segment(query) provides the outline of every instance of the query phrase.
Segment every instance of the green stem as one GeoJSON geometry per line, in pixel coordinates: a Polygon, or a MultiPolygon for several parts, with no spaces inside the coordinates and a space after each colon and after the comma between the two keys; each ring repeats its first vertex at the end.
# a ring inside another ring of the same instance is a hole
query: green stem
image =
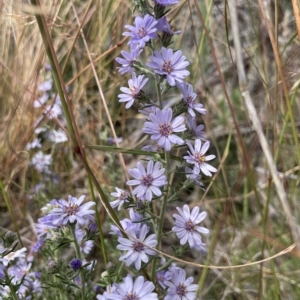
{"type": "MultiPolygon", "coordinates": [[[[168,189],[167,191],[164,195],[163,201],[159,217],[158,225],[157,236],[158,246],[157,246],[160,251],[161,249],[161,241],[163,229],[164,221],[164,217],[168,200],[170,188],[168,185],[168,189]]],[[[169,152],[165,151],[166,163],[167,182],[169,182],[170,178],[170,161],[169,152]]],[[[156,273],[156,265],[157,259],[154,259],[153,261],[151,273],[151,277],[153,282],[155,281],[156,273]]]]}
{"type": "MultiPolygon", "coordinates": [[[[106,250],[102,226],[98,209],[95,209],[96,220],[98,229],[99,229],[99,234],[101,247],[104,261],[105,265],[107,265],[108,261],[107,251],[106,250]]],[[[92,182],[90,176],[88,176],[88,181],[92,198],[95,203],[96,203],[96,199],[95,196],[92,182]]]]}
{"type": "MultiPolygon", "coordinates": [[[[160,246],[162,236],[164,216],[166,208],[166,206],[168,202],[168,197],[170,188],[168,184],[168,189],[164,196],[162,205],[158,221],[157,242],[158,240],[157,248],[161,250],[161,244],[160,246]]],[[[163,104],[161,92],[160,79],[158,75],[156,75],[155,78],[155,83],[158,101],[160,106],[160,109],[163,109],[163,104]]],[[[165,151],[166,168],[167,178],[167,182],[169,182],[170,178],[170,171],[169,173],[170,165],[170,156],[169,152],[165,151]]],[[[153,260],[151,272],[151,277],[153,282],[155,282],[156,274],[156,266],[157,260],[155,257],[153,260]]]]}
{"type": "MultiPolygon", "coordinates": [[[[79,245],[76,237],[75,230],[75,225],[70,225],[73,237],[73,241],[75,248],[76,255],[79,260],[82,261],[82,258],[79,245]]],[[[82,291],[81,292],[81,296],[82,300],[86,299],[85,298],[85,276],[83,268],[80,269],[81,279],[81,287],[82,291]]]]}
{"type": "Polygon", "coordinates": [[[159,79],[158,81],[156,77],[156,90],[159,104],[161,110],[162,108],[163,110],[163,105],[161,92],[160,85],[160,81],[159,79]]]}
{"type": "Polygon", "coordinates": [[[10,296],[11,296],[13,300],[19,300],[19,298],[14,290],[13,288],[12,290],[11,283],[7,286],[9,286],[11,293],[10,291],[10,296]]]}

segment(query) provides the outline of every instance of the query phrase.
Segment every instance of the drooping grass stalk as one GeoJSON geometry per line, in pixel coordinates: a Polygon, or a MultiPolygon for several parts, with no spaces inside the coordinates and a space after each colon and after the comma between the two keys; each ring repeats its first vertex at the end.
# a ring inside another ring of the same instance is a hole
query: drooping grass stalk
{"type": "MultiPolygon", "coordinates": [[[[118,218],[109,203],[107,198],[90,167],[83,153],[83,150],[77,127],[73,113],[68,98],[67,93],[62,75],[60,68],[53,45],[48,30],[44,15],[42,14],[37,14],[35,15],[37,22],[41,34],[48,58],[51,65],[53,77],[61,102],[63,111],[65,116],[68,129],[73,145],[75,152],[80,159],[99,193],[101,197],[101,200],[105,208],[108,212],[110,216],[120,229],[122,229],[121,225],[118,218]]],[[[31,0],[32,5],[37,6],[41,11],[42,9],[39,0],[31,0]]],[[[122,231],[123,236],[127,235],[122,231]]]]}

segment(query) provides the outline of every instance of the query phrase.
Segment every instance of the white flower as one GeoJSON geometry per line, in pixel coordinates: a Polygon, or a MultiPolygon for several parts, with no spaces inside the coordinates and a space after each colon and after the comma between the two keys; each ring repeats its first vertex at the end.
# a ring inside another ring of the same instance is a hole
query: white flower
{"type": "Polygon", "coordinates": [[[134,281],[131,275],[126,275],[128,276],[123,279],[123,283],[119,284],[114,284],[115,290],[111,291],[111,293],[107,292],[104,299],[111,300],[158,300],[158,296],[156,293],[152,293],[155,287],[153,283],[149,281],[145,281],[144,276],[138,276],[134,281]]]}
{"type": "Polygon", "coordinates": [[[205,136],[205,132],[203,131],[204,127],[205,126],[201,124],[197,126],[195,118],[194,118],[189,115],[188,115],[186,119],[186,124],[190,132],[194,138],[196,138],[204,140],[206,139],[205,136]]]}
{"type": "Polygon", "coordinates": [[[33,156],[31,160],[31,164],[37,171],[41,173],[44,172],[46,173],[49,172],[49,164],[50,166],[52,162],[52,158],[51,154],[45,154],[41,151],[39,151],[33,156]]]}
{"type": "Polygon", "coordinates": [[[201,189],[206,190],[202,187],[205,185],[201,182],[200,183],[201,175],[199,174],[195,174],[192,169],[188,168],[190,167],[185,167],[185,172],[187,179],[191,180],[194,184],[198,185],[201,189]]]}
{"type": "Polygon", "coordinates": [[[38,86],[38,90],[43,91],[41,92],[45,92],[48,91],[52,89],[52,85],[53,83],[52,79],[48,79],[50,80],[47,80],[38,86]]]}
{"type": "Polygon", "coordinates": [[[35,100],[33,106],[36,108],[42,107],[46,102],[48,100],[49,96],[47,93],[44,93],[39,99],[35,100]]]}
{"type": "Polygon", "coordinates": [[[188,146],[190,150],[188,153],[190,155],[182,157],[190,164],[194,164],[193,172],[196,174],[200,174],[200,169],[204,174],[208,176],[212,176],[211,172],[215,172],[218,170],[205,162],[215,158],[215,155],[210,155],[206,156],[204,155],[207,151],[210,145],[210,142],[205,142],[201,148],[201,140],[196,138],[195,143],[195,148],[191,145],[190,141],[185,141],[188,146]]]}
{"type": "Polygon", "coordinates": [[[46,128],[42,127],[38,127],[34,130],[35,134],[38,134],[47,130],[46,128]]]}
{"type": "Polygon", "coordinates": [[[184,205],[183,210],[178,207],[176,208],[179,214],[172,214],[175,219],[175,225],[171,230],[176,233],[177,236],[180,240],[180,244],[183,245],[188,242],[190,247],[193,249],[196,249],[202,251],[205,249],[205,244],[203,244],[200,233],[206,234],[210,233],[208,229],[197,225],[199,223],[204,220],[207,214],[204,212],[199,213],[199,207],[195,206],[190,213],[189,205],[184,205]]]}
{"type": "Polygon", "coordinates": [[[163,168],[160,169],[160,163],[157,161],[153,167],[154,162],[150,160],[147,165],[147,171],[144,167],[141,162],[136,163],[138,168],[130,169],[128,173],[136,179],[127,181],[126,185],[137,185],[132,192],[133,195],[137,195],[138,198],[145,197],[146,201],[151,201],[154,193],[157,196],[161,196],[163,192],[158,188],[164,186],[167,184],[166,180],[166,176],[164,175],[165,169],[163,168]]]}
{"type": "Polygon", "coordinates": [[[35,148],[40,148],[42,147],[41,142],[41,140],[37,138],[35,138],[31,143],[27,143],[26,148],[24,149],[29,150],[35,148]]]}
{"type": "Polygon", "coordinates": [[[44,113],[46,114],[49,119],[56,118],[62,114],[62,109],[60,104],[55,102],[53,105],[48,105],[45,109],[44,113]]]}
{"type": "Polygon", "coordinates": [[[3,265],[6,266],[8,265],[10,261],[12,261],[17,258],[25,258],[27,249],[24,247],[16,251],[12,252],[11,252],[3,257],[4,258],[0,258],[0,263],[1,261],[3,265]]]}
{"type": "Polygon", "coordinates": [[[196,292],[198,288],[198,284],[192,284],[193,280],[194,282],[194,277],[190,277],[186,279],[186,274],[185,270],[181,269],[171,269],[172,275],[172,280],[170,281],[165,281],[164,284],[169,287],[167,291],[167,295],[165,296],[164,300],[195,300],[196,296],[196,292]]]}
{"type": "Polygon", "coordinates": [[[117,197],[117,200],[110,202],[111,207],[114,208],[118,206],[118,209],[119,211],[124,203],[124,202],[128,201],[129,193],[117,187],[115,188],[117,192],[115,192],[111,193],[112,196],[117,197]]]}
{"type": "Polygon", "coordinates": [[[152,234],[146,238],[146,235],[148,231],[147,225],[143,225],[141,229],[138,238],[133,230],[127,230],[128,238],[119,237],[118,240],[120,244],[116,248],[120,250],[127,251],[124,255],[120,256],[119,261],[125,261],[125,265],[128,266],[134,263],[137,270],[140,270],[142,261],[148,263],[149,259],[147,255],[156,255],[156,251],[149,248],[149,247],[154,248],[157,244],[157,242],[155,234],[152,234]]]}
{"type": "Polygon", "coordinates": [[[62,143],[68,140],[68,138],[66,134],[63,130],[59,129],[57,130],[51,130],[49,133],[49,138],[52,142],[57,143],[62,143]]]}
{"type": "Polygon", "coordinates": [[[207,109],[203,108],[203,105],[199,103],[195,103],[195,100],[197,96],[196,93],[193,92],[193,88],[192,85],[185,82],[181,82],[183,83],[178,83],[178,86],[181,91],[183,99],[184,102],[188,110],[188,113],[193,117],[195,117],[196,116],[194,110],[202,114],[206,114],[206,110],[207,109]]]}
{"type": "Polygon", "coordinates": [[[49,216],[54,216],[52,221],[53,225],[61,226],[62,225],[67,225],[68,223],[72,223],[76,222],[81,225],[85,225],[89,221],[94,221],[95,210],[90,208],[95,205],[95,202],[89,201],[83,204],[82,204],[84,200],[85,196],[83,195],[80,197],[78,199],[69,195],[67,201],[63,199],[57,201],[57,208],[55,208],[49,212],[49,216]]]}

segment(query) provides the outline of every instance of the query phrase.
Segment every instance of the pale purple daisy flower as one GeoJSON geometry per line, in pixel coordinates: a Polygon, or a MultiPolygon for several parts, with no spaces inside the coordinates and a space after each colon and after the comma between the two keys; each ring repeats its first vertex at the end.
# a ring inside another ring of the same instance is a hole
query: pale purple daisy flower
{"type": "Polygon", "coordinates": [[[171,41],[174,34],[178,35],[182,32],[180,31],[173,31],[170,26],[170,25],[165,16],[162,17],[157,20],[158,22],[156,26],[157,30],[157,31],[162,33],[161,37],[162,43],[162,45],[166,47],[171,44],[171,41]]]}
{"type": "Polygon", "coordinates": [[[49,79],[39,85],[38,88],[38,90],[44,92],[48,91],[52,89],[53,82],[52,79],[49,79]]]}
{"type": "Polygon", "coordinates": [[[109,285],[106,287],[106,291],[102,294],[104,295],[97,295],[96,298],[98,300],[105,300],[109,299],[106,297],[111,294],[115,294],[116,290],[116,287],[114,286],[109,285]]]}
{"type": "Polygon", "coordinates": [[[32,158],[30,163],[38,172],[43,173],[48,173],[49,171],[49,165],[51,165],[52,161],[52,155],[50,154],[45,154],[41,151],[38,151],[32,158]]]}
{"type": "Polygon", "coordinates": [[[39,252],[43,245],[44,245],[45,241],[43,238],[38,239],[34,244],[33,244],[31,248],[31,252],[35,253],[39,252]]]}
{"type": "MultiPolygon", "coordinates": [[[[42,292],[42,288],[41,283],[39,280],[34,277],[35,276],[33,272],[31,272],[28,277],[29,277],[25,284],[26,284],[26,287],[33,293],[38,294],[35,296],[41,296],[42,292]]],[[[26,298],[26,300],[30,300],[30,298],[26,298]]]]}
{"type": "Polygon", "coordinates": [[[49,97],[50,96],[46,93],[44,93],[39,99],[35,100],[34,101],[33,105],[35,108],[39,108],[43,106],[47,101],[49,97]]]}
{"type": "Polygon", "coordinates": [[[35,224],[36,228],[36,230],[38,238],[49,239],[52,235],[52,231],[58,228],[56,227],[58,226],[53,225],[52,222],[48,222],[43,219],[42,218],[37,221],[39,222],[35,224]],[[44,220],[44,222],[42,221],[44,220]]]}
{"type": "Polygon", "coordinates": [[[179,214],[172,214],[175,219],[175,225],[171,230],[176,233],[177,236],[180,240],[180,244],[183,245],[189,243],[190,248],[200,250],[202,251],[203,245],[200,233],[207,234],[209,233],[209,230],[203,227],[196,225],[202,221],[203,221],[207,214],[204,212],[199,213],[199,207],[195,206],[190,213],[189,205],[184,205],[183,210],[177,206],[176,208],[179,214]]]}
{"type": "Polygon", "coordinates": [[[171,108],[161,110],[157,109],[155,114],[151,112],[149,116],[151,122],[145,122],[144,127],[142,131],[148,134],[152,134],[151,139],[156,140],[159,146],[163,147],[167,151],[171,151],[171,144],[177,144],[181,145],[185,142],[180,138],[172,132],[181,132],[187,129],[183,123],[185,119],[181,116],[177,116],[172,122],[172,113],[173,113],[171,108]]]}
{"type": "Polygon", "coordinates": [[[184,82],[180,83],[182,84],[177,84],[177,85],[181,91],[183,99],[184,102],[188,110],[188,113],[193,117],[195,117],[196,116],[194,110],[202,114],[206,114],[206,110],[207,109],[203,108],[203,105],[199,103],[195,103],[195,100],[197,96],[197,94],[193,92],[193,88],[191,84],[184,82]]]}
{"type": "Polygon", "coordinates": [[[167,6],[176,4],[180,2],[180,0],[153,0],[155,4],[157,4],[163,6],[167,6]]]}
{"type": "Polygon", "coordinates": [[[118,206],[118,210],[121,210],[121,208],[124,203],[128,201],[129,193],[117,187],[115,188],[117,192],[115,192],[111,193],[112,196],[117,198],[117,200],[113,201],[110,202],[111,207],[114,208],[118,206]]]}
{"type": "Polygon", "coordinates": [[[158,296],[156,293],[152,293],[155,287],[153,283],[149,281],[145,281],[144,276],[138,276],[134,281],[131,275],[126,275],[128,276],[123,279],[123,283],[119,284],[114,284],[115,290],[111,293],[107,293],[105,299],[110,300],[158,300],[158,296]]]}
{"type": "Polygon", "coordinates": [[[69,195],[68,197],[68,201],[62,199],[57,202],[58,207],[53,209],[49,214],[50,216],[54,216],[52,223],[58,226],[76,222],[81,225],[85,225],[89,221],[94,221],[94,217],[93,214],[95,214],[95,210],[91,210],[90,207],[94,206],[95,202],[90,201],[83,204],[82,203],[84,200],[85,196],[83,195],[78,199],[69,195]]]}
{"type": "Polygon", "coordinates": [[[26,144],[26,148],[24,149],[29,150],[35,148],[40,148],[42,147],[41,142],[42,141],[38,138],[34,138],[32,142],[30,143],[28,143],[26,144]]]}
{"type": "Polygon", "coordinates": [[[68,138],[66,134],[62,129],[57,129],[59,130],[52,130],[50,131],[48,136],[50,140],[51,141],[55,143],[62,143],[68,141],[68,138]]]}
{"type": "Polygon", "coordinates": [[[44,112],[47,116],[49,119],[58,118],[62,113],[62,108],[60,103],[55,102],[53,105],[49,105],[45,108],[44,112]]]}
{"type": "Polygon", "coordinates": [[[164,17],[158,19],[157,22],[158,22],[156,26],[158,32],[162,32],[168,34],[168,35],[172,35],[177,34],[177,35],[181,33],[181,31],[175,31],[175,32],[171,29],[170,25],[165,16],[162,16],[164,17]]]}
{"type": "MultiPolygon", "coordinates": [[[[147,116],[148,121],[150,119],[148,118],[150,114],[150,113],[154,113],[155,114],[157,109],[159,109],[159,103],[158,101],[152,104],[156,104],[154,105],[148,105],[148,104],[141,108],[142,109],[137,110],[142,114],[146,116],[147,116]]],[[[167,101],[163,101],[162,106],[163,104],[163,109],[168,103],[167,101]]]]}
{"type": "MultiPolygon", "coordinates": [[[[124,230],[127,232],[127,230],[132,230],[137,236],[139,235],[142,224],[141,220],[142,221],[144,217],[140,214],[136,212],[131,208],[130,210],[129,208],[129,213],[130,219],[126,218],[120,221],[121,224],[124,230]]],[[[117,226],[113,225],[111,225],[112,232],[109,233],[113,234],[117,234],[119,237],[123,237],[123,236],[120,230],[117,226]]]]}
{"type": "Polygon", "coordinates": [[[126,182],[127,185],[137,185],[132,192],[133,195],[137,195],[138,198],[144,197],[148,201],[152,201],[153,194],[159,197],[163,194],[159,188],[160,187],[167,185],[166,176],[164,175],[165,169],[160,167],[160,163],[158,162],[154,163],[151,159],[147,165],[147,171],[141,162],[137,162],[137,168],[131,169],[128,171],[130,175],[134,177],[135,179],[126,182]]]}
{"type": "Polygon", "coordinates": [[[125,266],[129,266],[134,263],[137,270],[141,270],[141,262],[148,263],[149,259],[147,255],[156,255],[156,251],[151,249],[155,247],[158,244],[155,234],[151,234],[146,238],[148,231],[148,226],[144,224],[141,228],[140,233],[137,237],[136,233],[132,230],[127,230],[128,238],[119,237],[118,240],[119,244],[116,248],[120,250],[127,251],[126,253],[120,256],[119,261],[125,261],[125,266]]]}
{"type": "Polygon", "coordinates": [[[32,263],[27,262],[27,260],[25,259],[19,259],[15,265],[8,268],[8,276],[9,274],[12,278],[13,277],[12,281],[14,284],[18,284],[22,279],[25,281],[24,284],[25,285],[26,285],[26,281],[30,278],[28,278],[29,270],[31,269],[32,263]]]}
{"type": "Polygon", "coordinates": [[[160,152],[164,150],[164,148],[160,146],[156,143],[154,144],[156,145],[147,145],[143,147],[142,146],[142,150],[144,150],[150,152],[160,152]]]}
{"type": "Polygon", "coordinates": [[[0,293],[4,299],[4,297],[9,297],[10,293],[10,289],[9,286],[5,285],[4,286],[0,286],[0,293]]]}
{"type": "Polygon", "coordinates": [[[122,67],[117,68],[120,74],[124,74],[128,72],[130,72],[130,73],[134,71],[133,64],[136,60],[137,58],[143,50],[144,49],[140,49],[137,45],[131,45],[130,48],[130,52],[122,51],[121,50],[121,55],[125,58],[120,58],[118,57],[115,59],[118,63],[122,65],[122,67]]]}
{"type": "Polygon", "coordinates": [[[77,226],[75,233],[75,235],[79,245],[80,245],[80,251],[86,255],[87,255],[90,253],[94,246],[94,242],[91,240],[87,240],[83,241],[86,235],[86,232],[82,229],[78,227],[77,226]]]}
{"type": "Polygon", "coordinates": [[[199,174],[195,174],[191,168],[187,167],[185,167],[185,172],[187,179],[191,180],[194,184],[198,185],[202,190],[206,190],[202,187],[205,185],[201,182],[200,183],[201,175],[199,174]]]}
{"type": "Polygon", "coordinates": [[[47,129],[43,127],[37,127],[36,129],[35,127],[34,133],[36,134],[40,134],[42,132],[46,131],[47,129]]]}
{"type": "Polygon", "coordinates": [[[154,69],[155,73],[161,75],[165,75],[170,86],[175,86],[176,82],[183,82],[183,79],[191,73],[185,69],[189,64],[189,62],[185,61],[186,57],[182,55],[182,52],[178,50],[174,54],[172,49],[168,49],[162,46],[161,53],[155,50],[154,52],[154,56],[150,56],[152,62],[147,63],[147,66],[154,69]]]}
{"type": "Polygon", "coordinates": [[[156,278],[158,282],[161,286],[161,287],[165,289],[166,287],[164,283],[166,281],[170,281],[172,277],[172,275],[171,271],[167,270],[168,271],[162,270],[156,273],[156,278]]]}
{"type": "Polygon", "coordinates": [[[167,281],[166,280],[165,285],[169,287],[167,291],[167,295],[164,298],[164,300],[195,300],[196,296],[196,292],[198,288],[198,284],[192,284],[193,280],[194,282],[194,277],[190,277],[186,279],[186,271],[180,268],[179,270],[173,269],[171,270],[172,274],[172,279],[171,281],[167,281]]]}
{"type": "Polygon", "coordinates": [[[186,122],[187,127],[189,131],[193,137],[198,138],[204,140],[206,139],[205,134],[204,130],[203,132],[204,127],[205,126],[201,124],[199,125],[196,124],[196,119],[192,117],[189,115],[187,115],[186,122]]]}
{"type": "Polygon", "coordinates": [[[27,249],[24,247],[16,251],[11,252],[4,256],[5,257],[0,258],[0,261],[5,267],[8,266],[9,263],[17,258],[25,258],[27,249]]]}
{"type": "Polygon", "coordinates": [[[129,87],[130,88],[125,87],[121,87],[120,89],[124,94],[117,95],[119,99],[120,98],[119,102],[127,102],[125,108],[127,109],[131,107],[135,100],[142,96],[142,92],[141,91],[144,86],[148,81],[150,79],[146,78],[144,80],[144,75],[140,75],[137,77],[135,72],[133,72],[132,75],[132,79],[129,79],[128,83],[129,87]]]}
{"type": "Polygon", "coordinates": [[[144,48],[146,43],[150,41],[152,39],[156,38],[157,36],[156,32],[157,30],[155,26],[157,22],[154,17],[148,14],[147,14],[143,17],[136,16],[134,23],[135,25],[136,26],[126,25],[125,28],[131,31],[129,32],[124,32],[123,35],[128,37],[129,35],[130,39],[128,43],[130,45],[139,45],[140,48],[144,48]]]}
{"type": "Polygon", "coordinates": [[[158,108],[158,106],[152,105],[147,105],[142,108],[138,110],[141,114],[148,116],[149,116],[150,113],[155,113],[158,108]]]}
{"type": "Polygon", "coordinates": [[[210,143],[211,142],[207,141],[202,145],[201,140],[196,138],[195,143],[195,147],[193,148],[190,141],[185,141],[188,146],[190,150],[188,153],[190,155],[182,157],[188,162],[186,163],[193,164],[194,166],[193,171],[195,174],[199,174],[201,170],[205,175],[209,176],[213,176],[211,172],[215,172],[218,170],[205,162],[215,158],[215,155],[210,155],[206,156],[204,155],[207,151],[209,149],[210,143]]]}
{"type": "MultiPolygon", "coordinates": [[[[116,141],[114,137],[108,137],[107,140],[108,143],[111,144],[116,144],[116,141]]],[[[117,137],[117,143],[119,143],[119,144],[123,142],[123,138],[121,137],[117,137]]]]}

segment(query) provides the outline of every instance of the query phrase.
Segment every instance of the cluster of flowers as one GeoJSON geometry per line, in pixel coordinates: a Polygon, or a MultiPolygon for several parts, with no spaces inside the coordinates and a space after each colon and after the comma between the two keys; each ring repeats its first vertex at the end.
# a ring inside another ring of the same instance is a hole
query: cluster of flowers
{"type": "Polygon", "coordinates": [[[85,196],[78,197],[78,199],[69,195],[67,201],[63,199],[56,200],[56,199],[50,201],[48,205],[42,209],[46,214],[42,217],[38,219],[38,223],[36,224],[36,230],[38,239],[32,250],[34,252],[38,252],[44,244],[46,240],[53,238],[57,230],[60,230],[64,226],[75,223],[75,233],[77,242],[79,243],[81,252],[85,254],[89,254],[93,247],[93,240],[85,240],[85,229],[95,230],[94,217],[95,210],[90,209],[95,203],[90,201],[83,204],[85,196]]]}
{"type": "MultiPolygon", "coordinates": [[[[185,163],[181,165],[185,170],[188,183],[204,187],[200,181],[201,173],[210,177],[217,170],[206,162],[214,159],[215,155],[206,155],[210,145],[209,141],[205,140],[204,125],[196,125],[196,113],[205,114],[206,111],[202,104],[196,102],[196,96],[191,85],[183,80],[190,74],[186,68],[189,64],[180,50],[174,51],[170,47],[173,35],[181,33],[172,30],[165,15],[165,7],[180,2],[175,0],[154,0],[154,15],[143,13],[135,18],[134,26],[126,25],[127,32],[122,34],[129,37],[130,52],[121,51],[123,58],[116,58],[117,62],[122,65],[118,69],[121,74],[129,73],[131,77],[128,82],[128,87],[121,87],[121,93],[118,97],[120,102],[124,102],[126,110],[138,102],[140,112],[146,115],[146,120],[142,131],[150,136],[155,143],[145,146],[143,150],[160,153],[164,151],[166,158],[173,148],[185,145],[189,148],[188,154],[184,156],[185,163]],[[166,107],[164,95],[171,88],[178,89],[183,100],[173,108],[166,107]],[[157,98],[154,102],[143,90],[149,82],[149,76],[154,79],[157,87],[157,98]],[[150,61],[144,64],[140,60],[141,54],[147,46],[152,50],[154,54],[149,56],[150,61]],[[161,50],[155,50],[154,40],[158,40],[161,46],[161,50]],[[186,112],[186,117],[182,116],[186,112]],[[194,145],[191,140],[195,140],[194,145]]],[[[138,162],[136,168],[130,169],[129,174],[134,178],[125,182],[129,186],[134,186],[131,193],[117,187],[111,195],[118,198],[111,202],[111,206],[120,210],[125,203],[125,207],[136,207],[129,209],[130,219],[120,220],[127,237],[123,236],[118,227],[112,225],[112,233],[118,236],[118,249],[124,252],[118,259],[124,262],[127,267],[134,265],[136,270],[144,268],[153,260],[158,259],[158,254],[155,250],[159,243],[158,237],[161,233],[155,219],[150,224],[145,221],[151,219],[151,213],[144,210],[142,215],[135,210],[163,197],[163,201],[170,202],[168,176],[167,171],[170,167],[170,163],[154,155],[148,161],[146,167],[142,162],[138,162]]],[[[186,203],[183,208],[177,207],[178,214],[173,214],[175,221],[172,231],[177,235],[182,246],[189,245],[189,248],[205,252],[205,245],[202,240],[201,234],[208,234],[209,230],[198,225],[207,215],[196,206],[191,210],[186,203]]],[[[195,299],[198,285],[192,284],[194,280],[191,276],[186,279],[186,271],[178,267],[174,266],[159,269],[156,274],[156,279],[163,291],[165,300],[176,299],[195,299]]],[[[155,283],[145,280],[144,276],[139,276],[134,280],[130,274],[119,284],[108,285],[106,292],[97,299],[158,299],[158,294],[154,293],[155,283]]],[[[164,222],[160,218],[157,222],[164,222]]]]}
{"type": "MultiPolygon", "coordinates": [[[[119,99],[127,109],[138,103],[140,112],[146,116],[142,132],[149,135],[152,143],[143,147],[148,160],[146,164],[139,161],[136,167],[128,171],[132,178],[125,183],[130,187],[134,186],[131,193],[116,186],[116,191],[110,194],[116,198],[110,205],[120,211],[124,206],[130,218],[120,220],[122,228],[112,225],[111,232],[118,240],[117,249],[123,252],[119,257],[126,267],[134,266],[137,276],[127,275],[120,284],[119,276],[112,277],[114,281],[106,284],[106,291],[101,295],[97,295],[97,299],[106,300],[138,300],[159,299],[192,300],[196,299],[198,287],[193,277],[188,277],[185,270],[159,256],[166,204],[175,201],[183,190],[192,185],[197,185],[202,188],[201,175],[211,176],[218,170],[206,162],[214,159],[215,155],[206,155],[210,145],[206,139],[203,124],[197,125],[196,118],[197,113],[204,115],[206,111],[202,104],[196,102],[197,96],[191,84],[183,80],[190,75],[186,67],[190,64],[180,50],[174,51],[170,48],[173,36],[181,33],[173,31],[165,15],[166,6],[179,3],[179,0],[154,0],[153,14],[150,14],[148,1],[140,1],[141,6],[146,5],[139,16],[135,17],[134,26],[128,25],[124,27],[129,30],[122,35],[129,37],[130,52],[121,51],[123,58],[117,58],[120,74],[131,74],[127,87],[122,87],[119,99]],[[173,149],[186,146],[188,150],[182,161],[176,168],[185,170],[186,180],[178,191],[171,193],[169,178],[171,172],[170,153],[173,149]],[[182,100],[173,107],[168,107],[165,95],[168,90],[179,92],[182,100]],[[157,89],[157,98],[153,101],[153,95],[143,92],[149,84],[153,78],[157,89]],[[153,51],[145,65],[140,59],[143,51],[147,53],[146,46],[153,51]],[[159,217],[151,207],[156,207],[162,202],[159,217]],[[159,258],[163,264],[157,269],[156,263],[159,258]],[[148,266],[152,263],[151,277],[148,274],[148,266]],[[141,270],[147,274],[147,278],[137,273],[141,270]],[[160,48],[155,47],[155,40],[160,48]]],[[[93,249],[93,241],[89,238],[97,231],[94,222],[94,202],[84,202],[84,196],[77,198],[69,196],[67,201],[63,199],[53,200],[43,209],[43,215],[35,225],[38,238],[26,259],[25,248],[14,252],[14,246],[0,248],[0,293],[7,297],[16,292],[20,298],[25,298],[29,291],[39,297],[41,290],[40,274],[32,271],[32,258],[35,253],[40,253],[49,245],[48,254],[67,244],[74,245],[75,258],[70,261],[69,266],[71,273],[66,271],[58,272],[62,268],[54,255],[49,263],[49,273],[59,273],[59,285],[67,288],[77,287],[75,294],[81,299],[92,299],[95,293],[90,293],[87,283],[93,263],[85,262],[84,257],[93,249]],[[15,260],[15,265],[8,265],[15,260]]],[[[182,207],[176,207],[178,213],[173,213],[174,223],[171,231],[165,235],[174,234],[179,240],[179,254],[188,248],[205,253],[206,246],[202,239],[202,234],[208,234],[209,230],[199,225],[206,218],[206,213],[197,206],[191,208],[185,203],[182,207]]],[[[43,108],[44,114],[50,118],[59,118],[62,109],[56,100],[48,107],[49,92],[52,88],[52,80],[48,79],[38,89],[44,93],[35,103],[35,107],[43,108]]],[[[40,172],[49,173],[48,167],[51,163],[51,156],[47,157],[41,152],[40,156],[34,156],[31,163],[40,172]]],[[[28,148],[39,148],[40,142],[37,138],[28,148]]],[[[57,286],[55,281],[48,285],[57,286]]],[[[61,142],[65,140],[61,134],[61,142]]]]}
{"type": "MultiPolygon", "coordinates": [[[[20,299],[31,299],[29,295],[37,297],[41,296],[43,292],[42,286],[53,283],[44,278],[43,270],[33,271],[34,256],[37,252],[41,253],[42,248],[45,246],[45,242],[49,242],[50,246],[47,251],[52,253],[52,258],[48,257],[49,260],[47,273],[55,273],[59,271],[59,261],[52,259],[55,258],[54,251],[61,247],[66,246],[73,243],[75,249],[78,244],[78,251],[75,255],[76,257],[71,260],[67,268],[72,269],[69,273],[69,278],[66,277],[65,281],[69,280],[65,286],[76,285],[79,287],[82,285],[82,278],[86,273],[80,274],[82,269],[91,270],[91,266],[96,262],[88,262],[84,257],[88,255],[94,246],[93,241],[88,238],[96,235],[97,228],[94,222],[94,218],[95,210],[90,208],[96,204],[90,201],[83,204],[85,196],[78,198],[69,196],[67,201],[63,199],[57,200],[53,200],[46,206],[42,208],[44,216],[39,219],[36,225],[36,229],[38,240],[32,247],[28,255],[26,255],[27,249],[24,247],[19,250],[13,251],[16,245],[15,240],[16,236],[8,237],[13,234],[9,233],[2,238],[4,242],[0,246],[0,293],[3,299],[8,299],[13,294],[20,299]],[[73,238],[61,233],[68,232],[68,228],[74,233],[73,238]]],[[[74,251],[68,251],[69,254],[74,251]]]]}
{"type": "Polygon", "coordinates": [[[16,245],[15,240],[16,236],[12,232],[8,232],[2,237],[3,243],[0,243],[0,291],[1,299],[9,298],[10,293],[13,289],[19,299],[25,299],[26,294],[29,292],[38,296],[41,295],[42,290],[41,287],[41,283],[39,279],[39,273],[32,271],[32,265],[33,257],[31,253],[27,254],[27,249],[24,247],[20,249],[15,251],[14,249],[16,245]],[[17,288],[14,289],[10,288],[13,286],[17,288]]]}
{"type": "Polygon", "coordinates": [[[42,110],[41,116],[35,121],[34,126],[34,137],[32,141],[26,144],[26,150],[39,149],[32,157],[30,164],[37,172],[45,174],[51,174],[50,167],[53,159],[51,154],[45,154],[41,149],[46,140],[52,143],[59,144],[68,141],[68,138],[65,132],[61,129],[51,129],[46,126],[41,126],[45,117],[50,120],[55,119],[57,124],[59,124],[62,128],[65,124],[65,120],[62,109],[60,99],[53,91],[53,80],[50,73],[51,67],[47,65],[45,69],[44,75],[46,79],[37,88],[41,95],[38,99],[34,100],[33,106],[37,109],[42,110]]]}

